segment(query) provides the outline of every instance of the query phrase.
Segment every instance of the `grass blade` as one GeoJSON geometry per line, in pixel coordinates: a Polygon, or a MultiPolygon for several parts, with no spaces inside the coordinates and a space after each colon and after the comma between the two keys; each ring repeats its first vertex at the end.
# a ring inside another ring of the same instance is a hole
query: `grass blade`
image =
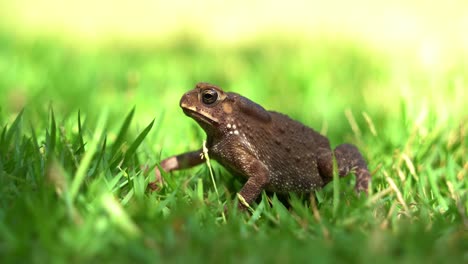
{"type": "Polygon", "coordinates": [[[337,215],[338,210],[340,202],[340,186],[339,179],[340,181],[339,175],[337,162],[334,153],[333,155],[333,216],[336,217],[337,215]]]}
{"type": "Polygon", "coordinates": [[[72,203],[75,199],[82,184],[83,183],[90,165],[93,157],[98,147],[100,141],[104,132],[105,127],[107,122],[108,114],[107,108],[102,113],[98,121],[96,129],[92,139],[89,145],[89,149],[85,154],[83,158],[73,179],[70,189],[70,200],[72,203]]]}
{"type": "Polygon", "coordinates": [[[2,146],[2,148],[0,148],[0,150],[1,150],[5,149],[6,151],[7,140],[6,135],[8,130],[8,126],[6,124],[3,128],[2,132],[0,136],[0,146],[2,146]]]}
{"type": "Polygon", "coordinates": [[[111,220],[124,232],[129,236],[136,237],[141,235],[141,231],[132,220],[125,210],[123,209],[121,204],[110,194],[104,194],[101,198],[101,202],[103,207],[107,212],[111,220]]]}
{"type": "Polygon", "coordinates": [[[145,138],[151,129],[153,125],[155,120],[153,119],[149,125],[143,130],[132,144],[126,153],[126,158],[128,158],[136,152],[136,150],[145,138]]]}
{"type": "Polygon", "coordinates": [[[128,131],[129,127],[134,115],[135,111],[135,107],[132,108],[132,109],[126,117],[120,129],[116,139],[112,147],[111,152],[110,152],[112,156],[115,156],[117,152],[121,146],[124,141],[126,135],[128,131]]]}
{"type": "Polygon", "coordinates": [[[5,139],[2,145],[5,144],[7,145],[11,143],[12,142],[10,142],[14,135],[19,135],[22,133],[19,133],[18,129],[24,113],[24,109],[20,111],[20,112],[15,119],[9,129],[8,130],[6,125],[4,131],[2,134],[5,133],[5,129],[7,131],[6,134],[5,139]]]}
{"type": "Polygon", "coordinates": [[[47,151],[47,159],[49,160],[54,151],[56,143],[56,125],[54,113],[52,106],[50,106],[49,109],[49,122],[50,124],[49,131],[47,131],[46,141],[47,151]]]}
{"type": "Polygon", "coordinates": [[[100,171],[99,167],[104,157],[105,152],[106,152],[107,136],[105,136],[102,145],[101,151],[99,153],[98,157],[96,158],[96,162],[97,162],[94,168],[94,172],[92,173],[92,177],[98,176],[97,175],[100,171]]]}
{"type": "Polygon", "coordinates": [[[78,114],[78,125],[77,123],[78,129],[78,136],[77,138],[79,147],[77,148],[76,155],[82,155],[85,151],[85,146],[83,138],[82,124],[81,119],[81,112],[79,109],[78,114]]]}
{"type": "MultiPolygon", "coordinates": [[[[134,142],[133,142],[125,153],[124,159],[122,163],[124,164],[128,162],[134,154],[135,154],[138,147],[142,142],[145,138],[151,129],[153,125],[155,120],[153,119],[151,123],[140,133],[134,142]]],[[[114,161],[111,165],[112,168],[116,167],[117,165],[120,161],[117,159],[118,160],[114,160],[114,161]]]]}

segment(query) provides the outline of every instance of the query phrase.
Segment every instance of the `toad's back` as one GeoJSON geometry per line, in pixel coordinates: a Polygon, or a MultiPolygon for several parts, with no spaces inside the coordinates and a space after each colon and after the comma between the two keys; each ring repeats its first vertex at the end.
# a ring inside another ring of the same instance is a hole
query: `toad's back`
{"type": "Polygon", "coordinates": [[[323,186],[324,182],[319,174],[317,163],[317,159],[318,149],[328,149],[330,148],[328,139],[312,129],[307,127],[283,114],[275,112],[269,112],[272,118],[271,122],[262,126],[255,126],[250,134],[251,138],[251,142],[257,142],[254,144],[259,160],[263,161],[270,171],[271,183],[265,188],[270,191],[281,192],[297,191],[306,192],[323,186]]]}
{"type": "Polygon", "coordinates": [[[239,155],[233,151],[224,151],[234,148],[247,148],[252,155],[264,164],[269,172],[270,182],[266,187],[267,190],[281,193],[293,191],[306,192],[322,187],[324,182],[319,173],[317,162],[317,154],[319,149],[326,150],[330,149],[328,139],[312,129],[307,127],[283,114],[271,111],[267,111],[271,119],[267,122],[260,122],[257,118],[253,118],[248,115],[237,115],[230,126],[235,128],[235,133],[229,139],[214,147],[215,156],[218,161],[235,174],[239,174],[236,168],[232,168],[229,161],[233,159],[232,154],[239,155]]]}

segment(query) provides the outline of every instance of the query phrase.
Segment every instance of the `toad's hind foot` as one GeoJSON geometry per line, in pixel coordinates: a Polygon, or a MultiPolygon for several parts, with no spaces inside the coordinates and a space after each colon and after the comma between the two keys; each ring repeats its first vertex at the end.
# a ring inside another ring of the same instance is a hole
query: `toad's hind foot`
{"type": "Polygon", "coordinates": [[[338,167],[339,176],[341,177],[345,176],[351,172],[354,172],[356,176],[356,181],[355,190],[358,192],[362,192],[367,193],[369,184],[371,180],[371,176],[367,166],[366,162],[359,151],[354,145],[348,144],[343,144],[335,148],[334,152],[338,167]]]}

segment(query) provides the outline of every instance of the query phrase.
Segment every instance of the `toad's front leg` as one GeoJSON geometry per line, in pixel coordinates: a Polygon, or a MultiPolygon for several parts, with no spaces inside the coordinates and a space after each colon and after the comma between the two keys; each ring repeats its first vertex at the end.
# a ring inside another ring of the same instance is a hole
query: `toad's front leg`
{"type": "Polygon", "coordinates": [[[224,159],[220,159],[216,157],[220,163],[225,159],[230,161],[227,167],[234,169],[233,173],[242,175],[243,177],[247,178],[247,181],[239,192],[239,195],[242,197],[243,201],[239,201],[239,208],[243,210],[255,200],[270,182],[270,177],[268,169],[263,162],[259,160],[246,149],[238,145],[232,148],[227,148],[227,152],[223,152],[224,159]],[[248,204],[244,204],[245,201],[248,204]]]}
{"type": "MultiPolygon", "coordinates": [[[[247,164],[245,168],[245,172],[249,177],[247,181],[238,194],[243,198],[245,202],[249,205],[258,197],[265,187],[269,182],[268,170],[266,168],[263,163],[257,160],[251,160],[250,164],[247,164]]],[[[243,209],[247,206],[240,201],[239,208],[243,209]]]]}
{"type": "MultiPolygon", "coordinates": [[[[197,150],[189,152],[174,156],[164,159],[160,164],[163,170],[166,172],[188,168],[201,164],[204,160],[202,153],[202,149],[197,150]]],[[[158,189],[158,185],[162,180],[160,172],[158,168],[156,168],[156,180],[148,184],[149,189],[153,191],[158,189]]]]}
{"type": "Polygon", "coordinates": [[[161,160],[161,165],[162,169],[166,172],[171,172],[169,171],[184,169],[193,167],[200,164],[204,161],[204,159],[202,155],[202,149],[197,150],[189,152],[174,156],[167,158],[162,161],[161,160]]]}

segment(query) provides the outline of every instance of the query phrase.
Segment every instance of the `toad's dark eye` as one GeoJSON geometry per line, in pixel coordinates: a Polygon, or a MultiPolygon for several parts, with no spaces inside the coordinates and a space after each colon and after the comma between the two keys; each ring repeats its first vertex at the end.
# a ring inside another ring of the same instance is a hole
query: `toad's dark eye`
{"type": "Polygon", "coordinates": [[[216,90],[212,89],[207,89],[202,92],[202,99],[203,103],[208,105],[212,104],[216,102],[218,98],[218,94],[216,90]]]}

